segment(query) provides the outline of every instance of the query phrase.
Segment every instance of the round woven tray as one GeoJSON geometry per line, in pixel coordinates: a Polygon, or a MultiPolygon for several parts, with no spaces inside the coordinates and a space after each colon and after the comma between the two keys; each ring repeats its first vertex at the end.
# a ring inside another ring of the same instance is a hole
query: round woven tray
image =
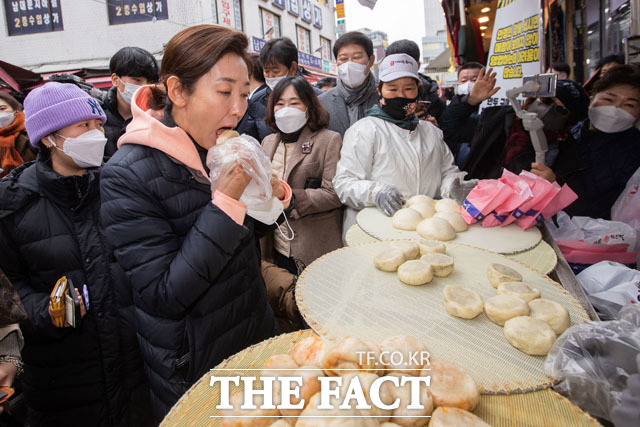
{"type": "MultiPolygon", "coordinates": [[[[511,224],[505,227],[483,227],[478,223],[469,226],[467,231],[458,233],[452,242],[465,244],[503,254],[514,254],[528,250],[536,246],[543,238],[537,227],[532,227],[525,231],[521,230],[516,224],[511,224]]],[[[357,223],[366,233],[380,240],[409,239],[419,239],[423,238],[415,231],[406,231],[393,228],[391,218],[386,216],[378,208],[370,207],[360,211],[357,216],[357,223]]]]}
{"type": "Polygon", "coordinates": [[[408,286],[399,281],[397,274],[379,271],[373,266],[373,256],[388,247],[388,242],[377,242],[337,250],[320,258],[310,265],[299,278],[296,289],[296,302],[307,323],[319,334],[329,340],[337,340],[347,336],[356,336],[378,343],[392,335],[411,335],[423,342],[433,359],[451,360],[466,369],[485,393],[516,393],[541,389],[550,386],[554,381],[544,373],[544,357],[528,355],[511,346],[504,336],[502,327],[493,323],[483,313],[469,321],[449,315],[444,308],[442,290],[448,284],[460,284],[475,290],[485,299],[496,295],[496,290],[489,284],[486,273],[489,264],[497,262],[512,267],[521,273],[524,281],[540,289],[543,298],[557,302],[569,310],[572,325],[589,320],[588,315],[576,300],[562,287],[545,276],[523,264],[498,254],[464,245],[447,243],[447,253],[454,257],[455,266],[452,274],[445,278],[434,277],[432,282],[423,286],[408,286]]]}
{"type": "MultiPolygon", "coordinates": [[[[247,371],[248,368],[260,368],[271,355],[290,352],[296,343],[309,336],[315,335],[313,331],[308,330],[281,335],[248,348],[224,361],[197,381],[174,406],[160,425],[168,427],[207,426],[221,426],[220,412],[214,408],[220,401],[220,386],[210,387],[209,384],[211,375],[225,375],[242,376],[250,373],[256,376],[256,371],[247,371]],[[220,369],[232,369],[232,371],[220,371],[220,369]]],[[[565,427],[598,426],[597,422],[565,398],[548,389],[540,391],[516,395],[482,395],[480,404],[473,412],[494,427],[509,426],[561,426],[565,427]]]]}
{"type": "MultiPolygon", "coordinates": [[[[557,255],[551,246],[542,239],[539,244],[533,248],[517,254],[505,255],[509,258],[521,262],[546,275],[551,274],[557,263],[557,255]]],[[[365,243],[371,243],[379,241],[379,240],[363,231],[361,227],[356,224],[347,230],[346,237],[347,245],[352,246],[365,243]]]]}

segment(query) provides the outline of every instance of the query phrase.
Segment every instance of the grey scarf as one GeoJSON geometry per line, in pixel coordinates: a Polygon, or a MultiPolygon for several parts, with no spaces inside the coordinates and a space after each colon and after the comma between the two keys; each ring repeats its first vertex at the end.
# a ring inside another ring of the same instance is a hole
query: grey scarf
{"type": "Polygon", "coordinates": [[[351,89],[345,86],[339,78],[337,84],[337,89],[345,101],[346,102],[349,118],[350,125],[353,125],[357,121],[366,116],[364,115],[369,106],[366,105],[366,101],[370,98],[372,92],[375,93],[376,89],[376,82],[371,72],[370,72],[364,85],[358,89],[351,89]]]}

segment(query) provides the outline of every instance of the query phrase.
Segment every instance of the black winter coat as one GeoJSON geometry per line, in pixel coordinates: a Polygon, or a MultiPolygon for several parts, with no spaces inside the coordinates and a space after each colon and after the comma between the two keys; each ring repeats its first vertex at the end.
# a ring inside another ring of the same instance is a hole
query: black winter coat
{"type": "Polygon", "coordinates": [[[423,88],[422,95],[420,100],[424,101],[428,101],[431,103],[427,111],[427,113],[435,118],[439,123],[447,104],[439,97],[438,92],[439,87],[436,81],[425,75],[419,74],[423,88]]]}
{"type": "Polygon", "coordinates": [[[560,149],[557,159],[551,167],[556,175],[557,181],[561,184],[567,183],[578,195],[578,200],[564,210],[571,216],[577,215],[609,220],[611,216],[611,209],[633,174],[640,166],[640,131],[634,127],[622,132],[609,134],[598,131],[589,130],[589,119],[575,125],[571,130],[571,138],[559,145],[560,149]]]}
{"type": "Polygon", "coordinates": [[[263,89],[258,90],[250,99],[248,105],[245,115],[236,128],[237,132],[241,134],[247,134],[253,137],[261,143],[264,138],[274,132],[276,130],[265,124],[264,119],[266,115],[266,111],[267,103],[271,90],[265,85],[263,89]]]}
{"type": "Polygon", "coordinates": [[[139,407],[139,399],[149,399],[141,369],[142,363],[136,342],[131,297],[123,273],[107,247],[99,223],[100,196],[99,191],[99,169],[93,169],[81,176],[62,176],[53,171],[46,151],[40,153],[37,161],[22,165],[0,182],[0,267],[14,285],[28,314],[28,319],[21,324],[25,340],[25,346],[22,353],[25,369],[21,379],[31,425],[98,426],[141,424],[128,420],[127,401],[139,407]],[[57,280],[65,274],[79,290],[86,284],[89,292],[89,309],[78,328],[54,328],[48,315],[49,295],[57,280]],[[127,389],[136,391],[132,397],[127,389]]]}
{"type": "Polygon", "coordinates": [[[124,134],[126,130],[126,126],[130,123],[131,119],[125,120],[118,111],[117,96],[117,87],[112,87],[105,96],[102,101],[102,107],[107,117],[107,121],[104,126],[104,131],[107,138],[104,155],[107,158],[111,157],[117,150],[117,142],[120,136],[124,134]]]}
{"type": "Polygon", "coordinates": [[[444,111],[439,122],[446,143],[454,155],[458,154],[461,143],[471,144],[475,134],[479,119],[479,106],[470,105],[467,101],[468,95],[455,95],[450,103],[444,111]]]}
{"type": "MultiPolygon", "coordinates": [[[[207,371],[229,356],[276,333],[277,329],[274,315],[267,301],[265,285],[260,270],[260,253],[255,234],[263,234],[274,227],[256,232],[257,223],[247,216],[243,225],[239,225],[212,203],[210,185],[201,175],[176,162],[160,151],[146,146],[125,144],[103,168],[101,184],[103,202],[101,213],[108,239],[114,248],[115,256],[124,269],[133,287],[139,341],[151,389],[154,414],[161,418],[190,386],[207,371]]],[[[207,152],[196,144],[202,159],[207,152]]],[[[165,125],[175,126],[165,117],[165,125]]]]}

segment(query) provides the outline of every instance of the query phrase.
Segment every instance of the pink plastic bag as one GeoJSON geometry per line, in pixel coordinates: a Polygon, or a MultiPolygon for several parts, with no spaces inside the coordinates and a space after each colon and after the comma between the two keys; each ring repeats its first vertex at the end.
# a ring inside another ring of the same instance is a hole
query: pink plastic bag
{"type": "Polygon", "coordinates": [[[540,212],[540,204],[545,198],[554,188],[552,184],[546,180],[535,175],[527,171],[522,171],[519,176],[530,183],[533,197],[514,210],[501,225],[503,227],[514,222],[524,216],[533,217],[534,221],[540,212]]]}
{"type": "Polygon", "coordinates": [[[573,203],[578,197],[576,193],[566,184],[564,184],[556,195],[545,208],[543,208],[540,214],[536,219],[537,222],[542,222],[548,218],[552,217],[565,208],[573,203]]]}
{"type": "Polygon", "coordinates": [[[556,183],[551,183],[551,188],[544,196],[539,199],[533,207],[533,209],[539,213],[533,216],[525,215],[521,217],[516,220],[516,224],[523,230],[525,230],[539,222],[545,221],[541,215],[543,211],[561,191],[561,187],[556,183]]]}
{"type": "Polygon", "coordinates": [[[511,192],[501,205],[495,208],[482,222],[482,227],[489,227],[501,225],[509,215],[513,211],[525,202],[533,197],[532,191],[528,181],[522,179],[517,175],[504,168],[503,174],[499,181],[510,187],[511,192]]]}
{"type": "Polygon", "coordinates": [[[461,213],[467,224],[472,224],[483,219],[497,207],[499,206],[508,198],[512,191],[509,186],[498,180],[480,180],[476,186],[467,196],[463,203],[461,213]]]}
{"type": "Polygon", "coordinates": [[[635,252],[627,252],[629,244],[598,244],[560,239],[557,242],[559,248],[568,262],[580,264],[595,264],[602,261],[613,261],[628,265],[634,263],[637,255],[635,252]]]}

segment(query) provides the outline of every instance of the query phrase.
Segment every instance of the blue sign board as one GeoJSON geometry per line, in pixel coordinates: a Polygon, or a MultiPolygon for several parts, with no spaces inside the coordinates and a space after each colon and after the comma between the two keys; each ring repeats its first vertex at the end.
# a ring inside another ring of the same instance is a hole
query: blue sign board
{"type": "Polygon", "coordinates": [[[322,59],[309,54],[304,52],[299,51],[298,54],[299,60],[299,64],[312,67],[321,70],[323,69],[323,64],[322,59]]]}
{"type": "Polygon", "coordinates": [[[13,36],[46,32],[59,31],[63,30],[62,14],[60,0],[36,1],[28,1],[5,0],[5,14],[8,32],[8,36],[13,36]]]}
{"type": "Polygon", "coordinates": [[[314,5],[313,8],[313,25],[318,28],[322,28],[322,11],[319,6],[314,5]]]}
{"type": "Polygon", "coordinates": [[[299,10],[300,6],[299,5],[299,0],[289,0],[289,5],[288,10],[292,15],[299,16],[299,10]]]}
{"type": "Polygon", "coordinates": [[[251,36],[251,45],[254,52],[258,52],[258,54],[266,43],[266,41],[262,39],[255,37],[251,36]]]}
{"type": "Polygon", "coordinates": [[[310,23],[312,22],[312,10],[310,0],[302,0],[302,20],[307,22],[310,23]]]}
{"type": "Polygon", "coordinates": [[[276,6],[282,9],[285,9],[285,0],[272,0],[272,3],[276,6]]]}
{"type": "Polygon", "coordinates": [[[167,0],[139,1],[141,0],[107,0],[109,23],[111,25],[150,21],[164,19],[168,19],[167,0]]]}

